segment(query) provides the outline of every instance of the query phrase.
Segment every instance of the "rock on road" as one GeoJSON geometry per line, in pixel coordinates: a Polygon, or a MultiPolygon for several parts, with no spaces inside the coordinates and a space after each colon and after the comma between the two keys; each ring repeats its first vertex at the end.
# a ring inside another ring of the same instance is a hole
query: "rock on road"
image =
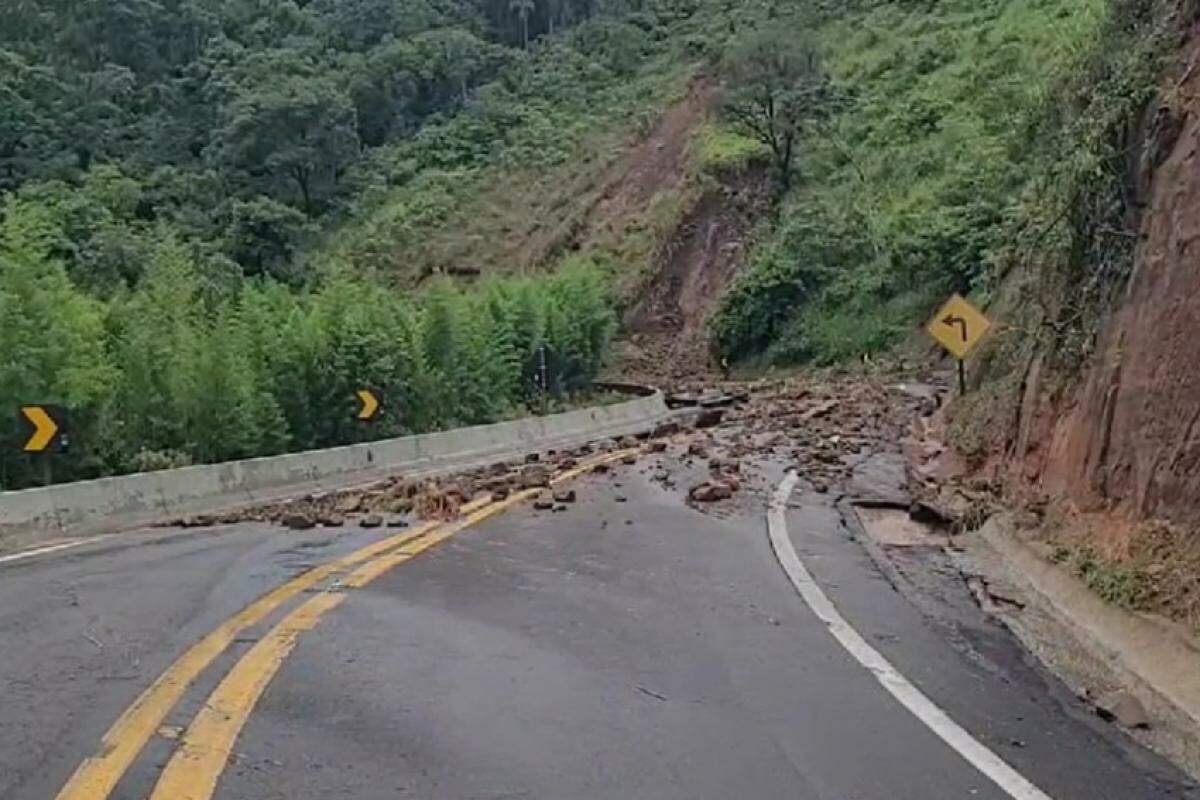
{"type": "MultiPolygon", "coordinates": [[[[685,467],[675,465],[681,487],[665,487],[646,460],[574,481],[578,499],[556,513],[522,505],[470,527],[353,592],[300,639],[250,714],[215,788],[217,798],[673,798],[829,800],[915,800],[1008,797],[890,696],[836,641],[798,596],[769,549],[761,503],[744,498],[717,517],[685,503],[685,467]]],[[[17,800],[51,799],[124,708],[190,644],[256,597],[300,571],[386,535],[352,528],[295,532],[247,523],[186,533],[128,534],[66,552],[0,566],[0,796],[17,800]]],[[[1024,660],[997,628],[987,647],[963,650],[896,594],[844,529],[826,497],[800,491],[788,513],[789,536],[814,576],[853,626],[952,718],[1055,800],[1154,800],[1196,796],[1181,775],[1077,708],[1024,660]]],[[[116,787],[113,798],[147,798],[186,727],[226,672],[279,620],[275,616],[245,633],[201,675],[116,787]]]]}

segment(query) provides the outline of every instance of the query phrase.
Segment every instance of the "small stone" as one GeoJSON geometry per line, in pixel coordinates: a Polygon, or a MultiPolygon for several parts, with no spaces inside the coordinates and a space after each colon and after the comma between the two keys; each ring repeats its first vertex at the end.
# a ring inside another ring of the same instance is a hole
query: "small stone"
{"type": "Polygon", "coordinates": [[[667,443],[664,441],[651,441],[648,446],[648,451],[652,453],[663,453],[667,448],[667,443]]]}
{"type": "Polygon", "coordinates": [[[550,470],[543,465],[537,464],[524,467],[521,473],[521,479],[522,485],[526,488],[530,488],[545,487],[549,486],[550,476],[550,470]]]}
{"type": "Polygon", "coordinates": [[[713,427],[721,423],[724,416],[724,410],[717,408],[709,408],[701,411],[696,418],[695,427],[699,429],[703,429],[713,427]]]}
{"type": "Polygon", "coordinates": [[[338,498],[335,504],[337,511],[344,513],[351,513],[361,510],[363,499],[361,494],[347,494],[338,498]]]}
{"type": "Polygon", "coordinates": [[[324,527],[340,527],[344,525],[345,521],[344,517],[340,514],[334,513],[320,515],[319,523],[324,527]]]}
{"type": "Polygon", "coordinates": [[[1148,728],[1150,724],[1149,716],[1141,702],[1127,691],[1118,690],[1104,695],[1096,700],[1096,708],[1098,715],[1107,721],[1115,721],[1126,728],[1148,728]]]}
{"type": "Polygon", "coordinates": [[[722,482],[705,482],[692,487],[689,493],[689,498],[696,502],[714,502],[726,499],[732,497],[733,491],[730,486],[722,482]]]}
{"type": "Polygon", "coordinates": [[[377,528],[383,525],[383,519],[381,515],[377,514],[369,514],[360,519],[360,526],[364,528],[377,528]]]}
{"type": "Polygon", "coordinates": [[[309,529],[315,527],[315,521],[310,515],[300,512],[293,512],[285,515],[281,521],[284,526],[294,530],[298,530],[309,529]]]}
{"type": "Polygon", "coordinates": [[[610,466],[606,463],[596,464],[592,469],[592,472],[596,474],[604,474],[610,472],[610,466]]]}
{"type": "Polygon", "coordinates": [[[954,520],[954,516],[942,507],[926,501],[917,500],[913,502],[909,510],[909,518],[916,522],[931,525],[950,525],[954,520]]]}
{"type": "Polygon", "coordinates": [[[553,494],[554,501],[558,503],[574,503],[576,500],[576,493],[574,489],[557,490],[553,494]]]}
{"type": "Polygon", "coordinates": [[[826,494],[829,490],[828,485],[823,482],[819,481],[813,481],[811,485],[814,492],[820,494],[826,494]]]}
{"type": "Polygon", "coordinates": [[[665,422],[657,426],[651,433],[652,437],[657,438],[670,436],[679,432],[681,426],[676,422],[665,422]]]}
{"type": "Polygon", "coordinates": [[[561,460],[558,464],[559,469],[564,470],[568,470],[576,467],[578,462],[573,458],[568,457],[561,460]]]}
{"type": "Polygon", "coordinates": [[[493,502],[498,502],[506,499],[509,495],[509,489],[506,487],[499,487],[492,491],[491,498],[493,502]]]}
{"type": "Polygon", "coordinates": [[[525,456],[525,462],[528,464],[538,463],[540,460],[540,454],[536,453],[530,453],[525,456]]]}
{"type": "Polygon", "coordinates": [[[541,493],[534,501],[533,505],[536,510],[551,510],[554,506],[553,498],[547,493],[541,493]]]}
{"type": "Polygon", "coordinates": [[[410,514],[414,506],[414,498],[401,498],[393,501],[389,504],[388,510],[394,513],[401,514],[410,514]]]}
{"type": "Polygon", "coordinates": [[[618,495],[614,497],[615,502],[619,503],[623,503],[627,502],[627,498],[624,496],[618,495]]]}
{"type": "Polygon", "coordinates": [[[637,463],[637,455],[633,453],[629,453],[622,457],[622,463],[626,465],[632,465],[637,463]]]}
{"type": "Polygon", "coordinates": [[[386,524],[390,528],[403,528],[408,526],[409,524],[408,520],[403,517],[398,516],[394,516],[389,518],[386,524]]]}

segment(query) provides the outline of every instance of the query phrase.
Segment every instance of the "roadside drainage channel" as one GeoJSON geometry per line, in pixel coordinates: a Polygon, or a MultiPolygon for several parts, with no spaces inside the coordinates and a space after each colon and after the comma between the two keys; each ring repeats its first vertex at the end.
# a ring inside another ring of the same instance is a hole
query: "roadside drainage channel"
{"type": "Polygon", "coordinates": [[[1127,611],[1102,600],[1080,580],[1017,537],[1010,520],[1004,514],[994,516],[977,531],[964,537],[958,560],[963,574],[986,575],[1000,593],[1017,599],[1025,606],[1020,613],[995,615],[1035,656],[1099,713],[1121,724],[1137,741],[1167,757],[1200,783],[1200,643],[1176,624],[1155,616],[1127,611]],[[1135,698],[1133,719],[1123,719],[1122,711],[1108,708],[1112,697],[1135,698]]]}
{"type": "Polygon", "coordinates": [[[1168,622],[1116,608],[1096,596],[1086,586],[1015,537],[1002,515],[996,515],[975,532],[953,536],[910,518],[902,498],[889,492],[887,498],[868,494],[842,495],[834,502],[850,536],[858,541],[888,582],[934,624],[955,625],[953,610],[926,595],[946,595],[947,586],[930,593],[918,577],[917,562],[933,559],[939,567],[952,569],[962,581],[963,590],[986,616],[1004,627],[1039,664],[1059,679],[1078,700],[1144,746],[1173,762],[1193,779],[1200,782],[1200,646],[1168,622]],[[1145,721],[1111,713],[1110,698],[1135,697],[1145,721]]]}

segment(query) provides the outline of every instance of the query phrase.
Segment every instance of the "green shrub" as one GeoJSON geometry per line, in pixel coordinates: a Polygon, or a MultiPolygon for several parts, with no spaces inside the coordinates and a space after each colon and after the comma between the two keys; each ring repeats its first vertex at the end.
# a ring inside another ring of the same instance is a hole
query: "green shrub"
{"type": "MultiPolygon", "coordinates": [[[[803,137],[796,157],[800,181],[779,210],[778,224],[764,240],[716,315],[716,345],[730,359],[767,351],[770,361],[831,360],[888,347],[915,328],[948,292],[989,292],[1007,244],[1014,236],[1011,222],[1027,201],[1026,192],[1044,184],[1047,173],[1084,168],[1059,140],[1087,143],[1089,134],[1064,118],[1049,119],[1050,109],[1070,107],[1057,92],[1096,61],[1141,62],[1103,35],[1110,25],[1119,27],[1124,6],[1149,4],[1150,0],[942,0],[932,3],[853,3],[824,5],[815,24],[825,63],[846,103],[827,124],[803,137]]],[[[1108,80],[1153,87],[1154,80],[1143,71],[1114,68],[1108,80]]],[[[1084,145],[1079,152],[1104,164],[1109,151],[1084,145]]],[[[1104,94],[1118,97],[1131,89],[1111,85],[1104,94]]]]}
{"type": "MultiPolygon", "coordinates": [[[[215,293],[206,290],[204,258],[172,234],[162,232],[137,286],[103,303],[80,294],[48,250],[63,235],[50,208],[11,202],[0,219],[0,321],[6,356],[0,362],[0,402],[9,407],[31,402],[61,403],[72,411],[73,448],[53,477],[67,479],[261,455],[501,419],[540,402],[541,363],[545,353],[547,391],[556,397],[583,387],[601,369],[616,323],[605,274],[593,264],[576,261],[549,277],[496,279],[470,291],[445,282],[408,296],[377,282],[331,268],[319,287],[298,292],[271,280],[249,281],[215,293]],[[365,427],[354,418],[356,389],[376,389],[385,405],[379,422],[365,427]]],[[[37,466],[6,449],[0,473],[5,489],[39,481],[37,466]]],[[[0,432],[9,441],[15,421],[5,414],[0,432]]]]}

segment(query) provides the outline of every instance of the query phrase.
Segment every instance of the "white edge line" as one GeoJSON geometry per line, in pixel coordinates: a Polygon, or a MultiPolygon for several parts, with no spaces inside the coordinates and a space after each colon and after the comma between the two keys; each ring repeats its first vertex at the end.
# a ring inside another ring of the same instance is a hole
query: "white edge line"
{"type": "Polygon", "coordinates": [[[768,510],[768,531],[771,544],[777,558],[793,585],[809,607],[826,626],[837,641],[898,701],[949,746],[1015,800],[1052,800],[1048,796],[955,722],[897,670],[846,621],[815,581],[798,556],[787,533],[785,512],[788,500],[798,480],[796,472],[789,472],[773,494],[768,510]]]}
{"type": "Polygon", "coordinates": [[[62,543],[38,548],[0,557],[0,564],[13,562],[37,556],[77,547],[83,544],[100,541],[109,538],[110,534],[88,538],[78,539],[62,543]]]}

